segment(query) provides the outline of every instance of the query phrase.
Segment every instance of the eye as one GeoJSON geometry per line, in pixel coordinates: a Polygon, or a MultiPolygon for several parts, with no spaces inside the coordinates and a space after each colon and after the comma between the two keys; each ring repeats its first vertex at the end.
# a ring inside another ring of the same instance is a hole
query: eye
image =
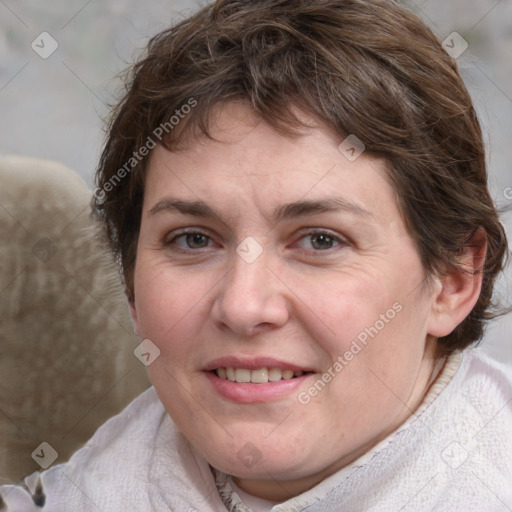
{"type": "Polygon", "coordinates": [[[199,232],[190,232],[186,233],[182,233],[175,236],[165,243],[168,245],[175,245],[182,249],[200,249],[210,246],[211,238],[203,233],[199,232]]]}
{"type": "Polygon", "coordinates": [[[346,245],[346,242],[335,236],[329,233],[320,231],[309,233],[301,238],[298,243],[298,246],[304,249],[312,250],[317,251],[323,251],[327,250],[332,249],[341,245],[346,245]]]}

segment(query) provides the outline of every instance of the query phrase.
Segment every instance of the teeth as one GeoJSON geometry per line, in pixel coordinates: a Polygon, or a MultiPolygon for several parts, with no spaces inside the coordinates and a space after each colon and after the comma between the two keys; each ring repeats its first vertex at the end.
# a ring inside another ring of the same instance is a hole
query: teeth
{"type": "Polygon", "coordinates": [[[260,369],[251,371],[251,382],[254,383],[268,383],[268,371],[265,367],[260,369]]]}
{"type": "Polygon", "coordinates": [[[251,382],[251,371],[247,369],[236,369],[235,372],[235,381],[241,383],[247,383],[251,382]]]}
{"type": "Polygon", "coordinates": [[[240,368],[220,368],[216,370],[217,376],[223,379],[240,383],[260,383],[277,382],[281,380],[288,380],[293,378],[302,376],[304,373],[303,371],[283,370],[276,368],[261,368],[256,370],[252,370],[240,368]]]}
{"type": "Polygon", "coordinates": [[[268,370],[268,380],[271,382],[276,382],[281,380],[282,376],[282,372],[281,370],[276,368],[271,368],[273,369],[268,370]]]}
{"type": "Polygon", "coordinates": [[[286,379],[290,379],[294,377],[294,371],[292,370],[284,370],[282,373],[282,378],[288,380],[286,379]]]}

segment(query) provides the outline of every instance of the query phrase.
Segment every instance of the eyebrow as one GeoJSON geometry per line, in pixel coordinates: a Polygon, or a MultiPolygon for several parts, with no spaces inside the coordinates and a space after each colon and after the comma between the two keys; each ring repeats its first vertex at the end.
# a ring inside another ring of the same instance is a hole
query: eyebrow
{"type": "MultiPolygon", "coordinates": [[[[374,218],[373,214],[369,211],[361,206],[340,197],[317,200],[302,200],[277,207],[272,214],[273,221],[277,223],[288,219],[320,213],[324,213],[342,211],[361,217],[372,219],[374,218]]],[[[223,218],[215,210],[202,201],[196,201],[180,200],[167,197],[160,200],[149,210],[149,214],[152,215],[163,212],[178,212],[184,215],[207,218],[223,218]]]]}
{"type": "Polygon", "coordinates": [[[320,213],[324,213],[342,211],[353,214],[360,217],[364,217],[369,219],[373,218],[373,214],[369,211],[361,206],[340,197],[336,197],[319,200],[307,200],[299,201],[283,205],[274,211],[273,217],[276,222],[292,218],[320,213]]]}

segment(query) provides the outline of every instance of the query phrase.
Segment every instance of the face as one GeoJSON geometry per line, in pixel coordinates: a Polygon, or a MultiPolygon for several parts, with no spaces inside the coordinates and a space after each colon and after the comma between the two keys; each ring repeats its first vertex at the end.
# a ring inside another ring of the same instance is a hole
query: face
{"type": "Polygon", "coordinates": [[[217,141],[202,140],[187,149],[172,153],[157,146],[149,162],[135,272],[133,316],[137,333],[157,346],[161,355],[148,367],[150,378],[165,408],[182,432],[215,468],[235,476],[240,487],[259,496],[277,499],[299,494],[364,453],[406,419],[422,399],[432,370],[433,342],[429,330],[434,293],[427,286],[419,255],[401,219],[394,191],[386,181],[384,163],[363,152],[358,158],[337,148],[344,139],[319,123],[296,138],[281,136],[241,105],[229,105],[219,112],[211,132],[217,141]]]}

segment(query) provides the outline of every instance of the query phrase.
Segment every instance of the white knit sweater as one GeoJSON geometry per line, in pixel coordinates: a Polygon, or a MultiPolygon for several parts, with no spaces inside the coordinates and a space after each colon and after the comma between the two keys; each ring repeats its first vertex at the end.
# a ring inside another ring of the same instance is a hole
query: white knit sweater
{"type": "MultiPolygon", "coordinates": [[[[417,412],[398,429],[361,458],[308,491],[272,508],[272,512],[292,512],[305,510],[309,512],[399,512],[437,511],[450,512],[495,512],[512,510],[512,381],[510,370],[487,358],[478,350],[468,351],[450,358],[417,412]]],[[[121,413],[102,426],[88,443],[66,463],[27,477],[23,485],[0,487],[0,511],[17,512],[108,512],[165,511],[188,512],[244,512],[249,511],[231,487],[229,477],[217,473],[217,482],[208,464],[179,433],[156,396],[155,389],[151,388],[135,400],[121,413]]]]}

